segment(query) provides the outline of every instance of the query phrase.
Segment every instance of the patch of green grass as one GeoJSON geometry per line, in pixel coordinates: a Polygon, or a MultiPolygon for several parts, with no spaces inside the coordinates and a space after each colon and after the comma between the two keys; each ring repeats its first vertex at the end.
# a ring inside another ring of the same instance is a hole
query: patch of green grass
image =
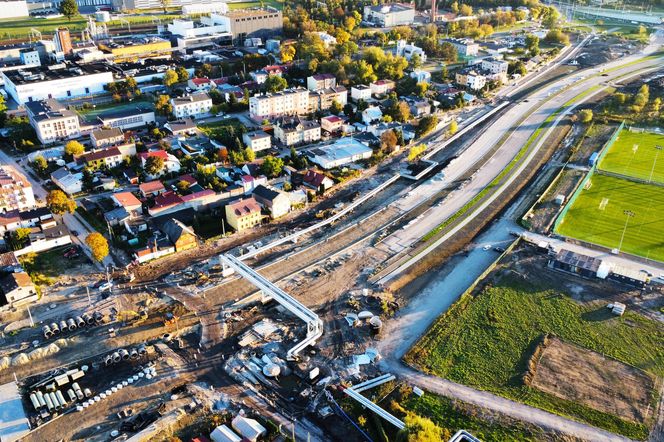
{"type": "Polygon", "coordinates": [[[664,231],[664,189],[658,186],[639,183],[632,181],[599,174],[594,174],[590,179],[590,188],[583,189],[566,214],[557,229],[560,234],[610,248],[617,248],[624,230],[625,234],[621,250],[630,253],[664,262],[664,244],[661,239],[664,231]],[[623,211],[630,211],[635,214],[629,220],[625,229],[627,216],[623,211]]]}
{"type": "Polygon", "coordinates": [[[103,234],[108,233],[108,228],[103,218],[103,213],[99,212],[95,214],[92,214],[81,207],[77,207],[76,210],[77,214],[82,218],[93,228],[97,231],[103,234]]]}
{"type": "Polygon", "coordinates": [[[229,10],[244,9],[258,7],[262,5],[266,7],[269,6],[281,10],[283,9],[283,0],[268,0],[266,1],[254,1],[232,2],[228,3],[229,10]]]}
{"type": "Polygon", "coordinates": [[[581,305],[556,289],[531,280],[527,281],[512,275],[504,276],[500,282],[484,287],[476,297],[465,295],[437,320],[428,332],[405,357],[407,361],[447,379],[488,391],[559,414],[567,416],[636,439],[645,439],[649,433],[646,425],[626,421],[617,416],[610,415],[570,401],[563,400],[524,385],[521,378],[527,367],[527,362],[538,339],[545,333],[554,334],[564,340],[606,355],[644,370],[656,376],[664,376],[664,326],[628,310],[623,317],[606,316],[604,302],[581,305]]]}
{"type": "Polygon", "coordinates": [[[38,253],[29,253],[20,257],[21,264],[36,285],[41,286],[49,286],[56,282],[58,278],[77,265],[85,262],[85,257],[82,255],[78,258],[71,260],[63,257],[63,253],[71,246],[65,246],[38,253]]]}
{"type": "Polygon", "coordinates": [[[654,182],[664,183],[664,152],[658,150],[656,146],[661,146],[664,151],[664,135],[646,132],[642,133],[632,132],[624,128],[619,134],[617,140],[609,148],[598,166],[599,169],[648,181],[652,178],[654,182]]]}
{"type": "Polygon", "coordinates": [[[413,395],[400,404],[406,409],[419,415],[430,419],[441,428],[446,428],[453,434],[462,429],[470,432],[476,437],[485,442],[524,441],[537,441],[543,438],[541,433],[533,433],[532,429],[526,428],[521,424],[507,426],[492,420],[481,419],[471,414],[448,398],[427,393],[421,397],[413,395]]]}
{"type": "Polygon", "coordinates": [[[242,136],[247,129],[237,118],[231,118],[209,123],[205,123],[198,126],[200,130],[210,137],[221,142],[227,142],[231,139],[238,138],[241,140],[242,136]]]}
{"type": "Polygon", "coordinates": [[[154,109],[154,104],[148,97],[142,97],[131,100],[131,102],[126,102],[116,103],[114,102],[102,104],[97,104],[94,108],[88,109],[80,108],[76,111],[82,116],[88,120],[94,120],[102,113],[113,111],[113,112],[126,110],[134,108],[139,105],[145,108],[154,109]]]}

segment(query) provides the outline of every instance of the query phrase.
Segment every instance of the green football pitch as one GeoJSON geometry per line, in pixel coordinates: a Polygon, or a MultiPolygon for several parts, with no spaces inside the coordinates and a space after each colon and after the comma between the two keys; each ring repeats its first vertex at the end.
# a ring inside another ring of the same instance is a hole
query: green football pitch
{"type": "Polygon", "coordinates": [[[638,133],[623,129],[614,143],[608,150],[598,166],[599,169],[647,181],[664,183],[664,135],[646,132],[638,133]],[[656,148],[662,145],[662,151],[656,148]]]}
{"type": "Polygon", "coordinates": [[[624,229],[625,233],[621,251],[664,262],[664,188],[654,185],[643,184],[628,180],[598,174],[594,174],[590,179],[591,186],[582,190],[556,229],[559,234],[610,248],[617,248],[624,229]],[[626,215],[626,211],[632,215],[626,215]]]}

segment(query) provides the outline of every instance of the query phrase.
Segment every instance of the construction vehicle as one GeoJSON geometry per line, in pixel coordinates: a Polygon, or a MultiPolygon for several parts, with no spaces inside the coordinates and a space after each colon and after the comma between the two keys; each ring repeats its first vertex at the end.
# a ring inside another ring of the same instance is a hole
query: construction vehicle
{"type": "Polygon", "coordinates": [[[180,318],[171,312],[166,312],[168,313],[165,313],[163,322],[164,326],[168,326],[176,324],[179,319],[180,318]]]}
{"type": "Polygon", "coordinates": [[[118,321],[127,323],[132,322],[133,324],[137,324],[147,320],[148,316],[147,311],[143,310],[139,313],[135,311],[131,310],[125,310],[117,313],[117,317],[118,321]]]}

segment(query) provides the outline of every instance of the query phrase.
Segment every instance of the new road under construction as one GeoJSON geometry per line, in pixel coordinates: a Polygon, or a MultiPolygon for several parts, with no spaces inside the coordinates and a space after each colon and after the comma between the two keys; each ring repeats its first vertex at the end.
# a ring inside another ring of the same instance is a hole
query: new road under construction
{"type": "MultiPolygon", "coordinates": [[[[519,201],[521,189],[533,185],[567,133],[561,129],[577,106],[597,98],[611,86],[661,68],[662,60],[657,53],[662,34],[657,32],[655,40],[639,54],[587,69],[567,65],[593,37],[589,36],[564,52],[550,68],[503,91],[492,105],[472,113],[453,136],[440,129],[425,139],[428,147],[424,172],[401,169],[402,155],[357,180],[349,197],[327,218],[214,254],[150,280],[115,285],[110,297],[100,292],[62,308],[56,306],[34,313],[44,326],[19,332],[13,342],[16,352],[9,360],[1,360],[3,383],[21,377],[17,391],[12,392],[12,408],[23,404],[31,430],[24,440],[113,440],[117,438],[163,440],[172,429],[208,416],[201,410],[221,410],[235,423],[246,419],[267,432],[290,433],[295,440],[362,440],[362,429],[349,420],[343,409],[356,402],[390,426],[391,435],[406,425],[394,412],[371,401],[366,393],[390,383],[417,385],[416,375],[400,365],[396,341],[402,338],[389,324],[405,325],[400,313],[423,298],[412,298],[400,289],[420,275],[435,268],[454,252],[463,249],[510,204],[519,201]]],[[[566,417],[540,424],[560,433],[571,433],[566,417]]],[[[405,342],[425,331],[434,317],[416,323],[405,342]]],[[[463,402],[472,391],[440,388],[463,402]]],[[[503,407],[496,401],[493,410],[510,416],[509,402],[503,407]]],[[[512,220],[502,220],[499,227],[514,229],[512,220]]],[[[477,440],[464,432],[455,440],[477,440]]],[[[14,424],[27,424],[19,417],[14,424]]]]}

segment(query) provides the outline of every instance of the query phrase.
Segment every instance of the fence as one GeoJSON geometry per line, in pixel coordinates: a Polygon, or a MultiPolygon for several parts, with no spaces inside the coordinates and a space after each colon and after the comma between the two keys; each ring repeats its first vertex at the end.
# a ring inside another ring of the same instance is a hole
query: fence
{"type": "Polygon", "coordinates": [[[604,145],[600,151],[597,159],[580,183],[579,183],[568,202],[558,216],[554,224],[553,232],[557,232],[560,225],[567,214],[570,208],[583,190],[593,174],[594,174],[609,148],[613,145],[618,137],[618,134],[624,129],[624,120],[617,128],[609,140],[604,145]]]}

